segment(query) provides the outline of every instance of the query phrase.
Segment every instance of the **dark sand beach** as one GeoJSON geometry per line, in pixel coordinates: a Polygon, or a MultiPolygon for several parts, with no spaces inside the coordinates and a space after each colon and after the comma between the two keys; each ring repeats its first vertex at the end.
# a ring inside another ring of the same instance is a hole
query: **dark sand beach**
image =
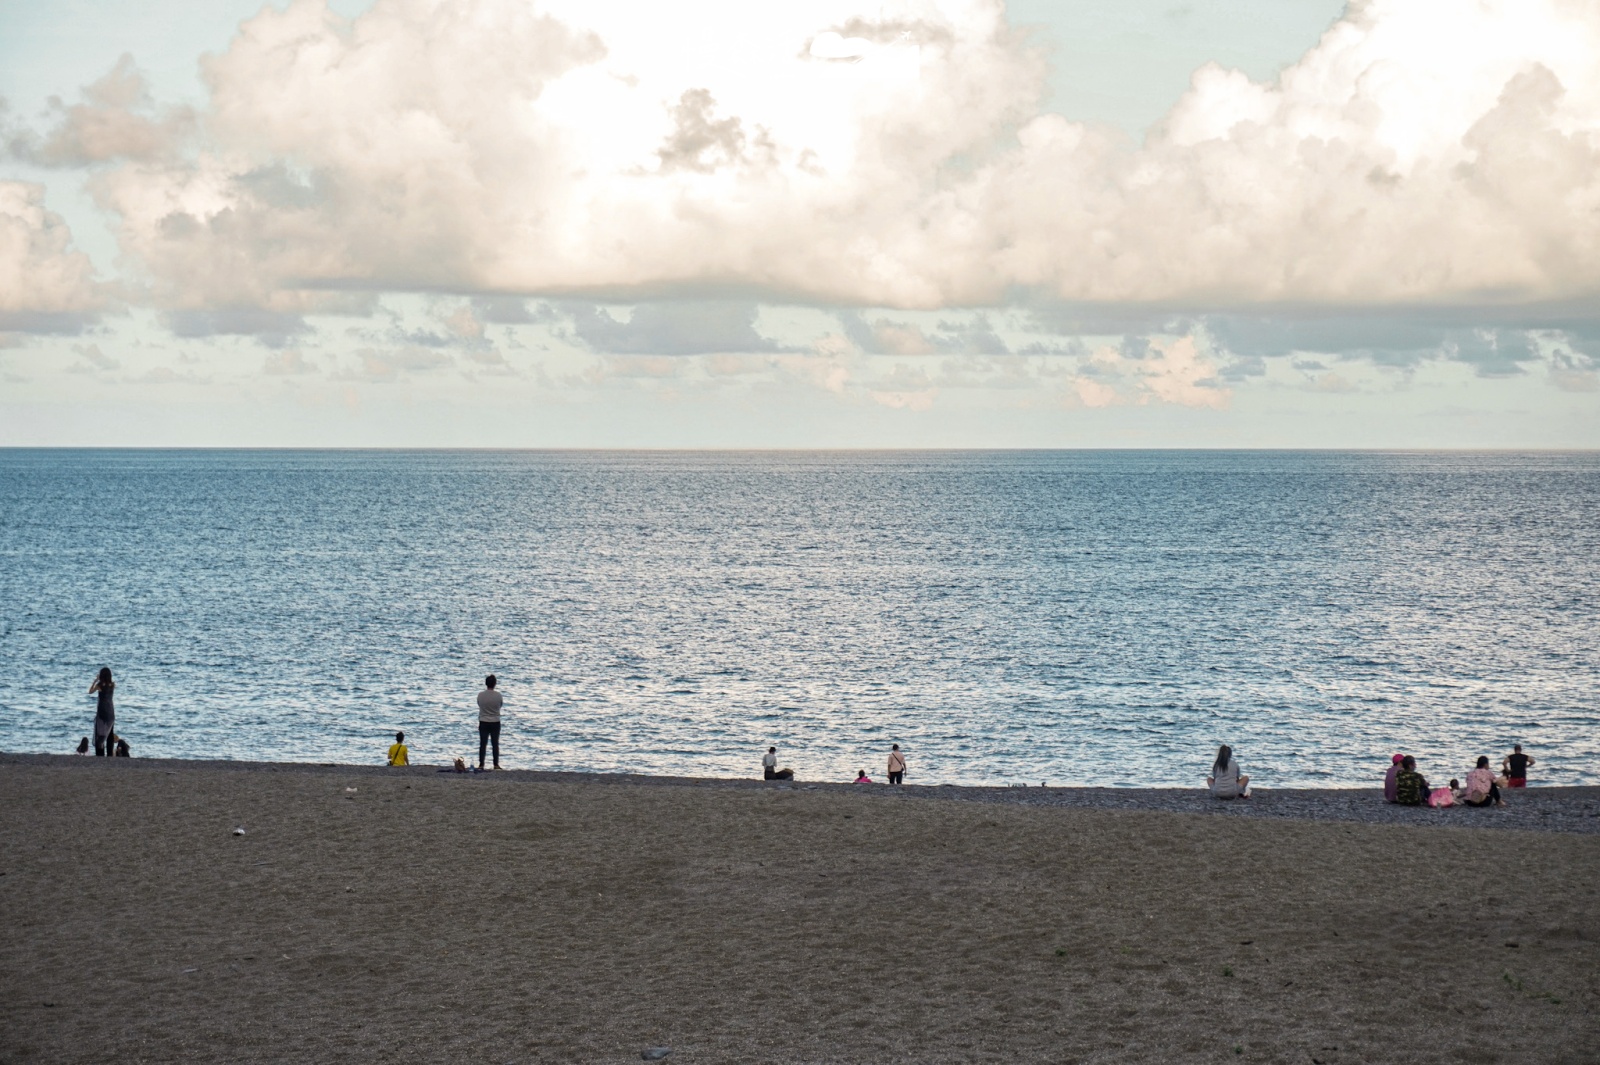
{"type": "Polygon", "coordinates": [[[637,1062],[644,1047],[671,1046],[673,1062],[1594,1062],[1600,1059],[1600,860],[1596,789],[1534,790],[1496,822],[1493,811],[1412,811],[1404,823],[1365,823],[1370,793],[1280,793],[1222,814],[1190,793],[940,789],[883,790],[508,773],[468,776],[411,770],[0,756],[0,1062],[352,1061],[637,1062]]]}

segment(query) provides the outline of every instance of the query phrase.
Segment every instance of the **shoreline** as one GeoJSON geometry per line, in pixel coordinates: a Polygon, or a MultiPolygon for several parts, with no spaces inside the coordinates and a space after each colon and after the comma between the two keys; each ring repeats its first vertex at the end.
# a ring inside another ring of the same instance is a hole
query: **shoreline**
{"type": "Polygon", "coordinates": [[[622,773],[513,769],[459,774],[432,764],[397,767],[361,764],[146,758],[119,759],[88,756],[0,752],[0,769],[23,766],[84,771],[98,765],[105,772],[320,774],[395,779],[432,778],[477,782],[578,784],[625,787],[814,792],[857,796],[864,801],[929,800],[1042,808],[1174,813],[1222,817],[1589,834],[1600,834],[1600,786],[1537,786],[1508,793],[1504,808],[1452,808],[1404,807],[1382,802],[1381,787],[1259,789],[1250,800],[1213,800],[1203,788],[1041,787],[903,784],[899,786],[799,780],[769,781],[758,778],[672,776],[622,773]]]}

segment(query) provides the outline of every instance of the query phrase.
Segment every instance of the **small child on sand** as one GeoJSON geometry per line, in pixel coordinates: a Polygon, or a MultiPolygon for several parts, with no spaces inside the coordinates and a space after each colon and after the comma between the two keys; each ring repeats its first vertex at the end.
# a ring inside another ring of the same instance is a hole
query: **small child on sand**
{"type": "Polygon", "coordinates": [[[395,743],[388,749],[388,766],[409,766],[408,750],[404,742],[405,734],[401,731],[395,734],[395,743]]]}
{"type": "Polygon", "coordinates": [[[854,782],[857,784],[869,784],[873,783],[872,779],[866,774],[865,770],[859,770],[858,775],[854,782]]]}

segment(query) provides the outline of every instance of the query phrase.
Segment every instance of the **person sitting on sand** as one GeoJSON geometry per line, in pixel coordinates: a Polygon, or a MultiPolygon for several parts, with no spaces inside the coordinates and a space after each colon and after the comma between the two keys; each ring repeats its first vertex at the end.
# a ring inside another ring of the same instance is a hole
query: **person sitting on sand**
{"type": "Polygon", "coordinates": [[[873,783],[872,779],[867,775],[864,769],[858,771],[858,775],[854,782],[857,784],[869,784],[873,783]]]}
{"type": "Polygon", "coordinates": [[[119,736],[114,738],[115,742],[114,756],[126,758],[131,756],[130,747],[125,738],[119,736]]]}
{"type": "Polygon", "coordinates": [[[1399,752],[1392,756],[1391,764],[1386,774],[1384,785],[1384,798],[1386,802],[1393,803],[1397,802],[1396,791],[1396,780],[1403,757],[1399,752]]]}
{"type": "Polygon", "coordinates": [[[763,779],[768,780],[793,780],[794,776],[793,770],[789,768],[777,769],[777,762],[776,747],[770,747],[762,761],[763,769],[763,779]]]}
{"type": "Polygon", "coordinates": [[[1479,756],[1476,767],[1468,773],[1466,786],[1462,801],[1467,805],[1475,807],[1484,807],[1492,804],[1498,806],[1504,805],[1499,788],[1489,767],[1489,759],[1485,756],[1479,756]]]}
{"type": "Polygon", "coordinates": [[[900,751],[898,744],[892,744],[888,759],[887,768],[888,783],[892,785],[902,785],[906,766],[906,761],[900,751]]]}
{"type": "Polygon", "coordinates": [[[88,736],[84,736],[75,750],[75,754],[80,755],[87,755],[89,748],[89,740],[88,736]]]}
{"type": "Polygon", "coordinates": [[[1249,798],[1249,777],[1241,775],[1239,766],[1233,757],[1231,748],[1227,745],[1222,745],[1219,749],[1211,774],[1207,779],[1207,784],[1213,797],[1221,799],[1249,798]]]}
{"type": "Polygon", "coordinates": [[[409,766],[408,748],[404,744],[405,735],[402,730],[395,734],[395,743],[389,747],[387,765],[392,766],[409,766]]]}
{"type": "Polygon", "coordinates": [[[1429,784],[1415,768],[1415,759],[1408,755],[1403,758],[1396,781],[1397,803],[1403,805],[1420,806],[1425,804],[1430,792],[1429,784]]]}
{"type": "Polygon", "coordinates": [[[1502,768],[1509,788],[1527,788],[1527,768],[1535,764],[1534,757],[1523,754],[1521,744],[1514,744],[1513,752],[1503,759],[1502,768]]]}

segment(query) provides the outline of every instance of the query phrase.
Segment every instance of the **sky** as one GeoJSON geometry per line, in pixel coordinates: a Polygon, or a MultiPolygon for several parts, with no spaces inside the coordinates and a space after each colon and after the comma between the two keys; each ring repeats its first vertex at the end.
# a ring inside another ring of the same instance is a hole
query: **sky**
{"type": "Polygon", "coordinates": [[[53,0],[0,0],[0,446],[767,447],[1600,447],[1600,6],[1589,0],[1064,0],[645,4],[628,0],[53,0]]]}

